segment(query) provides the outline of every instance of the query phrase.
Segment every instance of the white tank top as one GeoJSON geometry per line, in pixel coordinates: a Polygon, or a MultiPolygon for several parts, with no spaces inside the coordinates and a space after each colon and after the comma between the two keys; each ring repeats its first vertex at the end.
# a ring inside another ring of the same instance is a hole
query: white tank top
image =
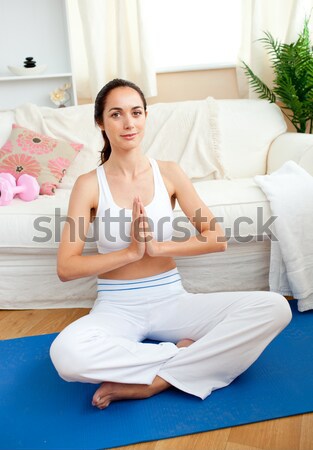
{"type": "MultiPolygon", "coordinates": [[[[132,215],[132,209],[121,208],[114,202],[106,176],[104,167],[102,165],[97,168],[97,173],[99,188],[99,198],[96,218],[93,224],[96,241],[99,253],[107,253],[127,248],[131,243],[130,234],[132,215]]],[[[170,198],[158,166],[156,160],[149,158],[153,170],[154,184],[154,196],[151,202],[145,208],[149,221],[153,236],[157,241],[164,241],[171,240],[173,231],[172,220],[173,222],[173,213],[170,198]]]]}

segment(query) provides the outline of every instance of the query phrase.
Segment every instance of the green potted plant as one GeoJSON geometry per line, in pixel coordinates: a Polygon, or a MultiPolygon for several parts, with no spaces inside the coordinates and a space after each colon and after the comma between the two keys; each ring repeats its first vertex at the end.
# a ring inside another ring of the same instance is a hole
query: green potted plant
{"type": "Polygon", "coordinates": [[[273,71],[273,88],[271,89],[257,76],[247,64],[243,61],[245,73],[251,86],[261,99],[266,99],[273,103],[278,101],[282,110],[285,115],[292,123],[298,132],[303,133],[307,132],[312,133],[313,129],[313,48],[310,41],[309,24],[309,19],[305,19],[303,30],[299,35],[297,41],[290,44],[282,43],[274,39],[270,32],[265,32],[265,37],[259,40],[264,43],[268,53],[273,71]]]}

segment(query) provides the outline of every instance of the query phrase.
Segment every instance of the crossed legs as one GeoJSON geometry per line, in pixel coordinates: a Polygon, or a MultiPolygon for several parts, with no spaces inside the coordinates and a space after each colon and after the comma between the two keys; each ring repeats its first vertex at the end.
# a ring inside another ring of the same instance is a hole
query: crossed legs
{"type": "Polygon", "coordinates": [[[62,331],[51,346],[51,358],[61,377],[68,381],[78,381],[102,384],[93,397],[92,404],[101,409],[107,407],[113,400],[150,397],[172,386],[204,399],[214,390],[227,385],[254,362],[271,340],[289,323],[291,316],[288,302],[278,294],[266,292],[246,292],[207,294],[192,294],[180,291],[179,295],[172,294],[149,302],[146,298],[142,305],[137,305],[140,313],[136,314],[136,308],[116,307],[93,313],[78,320],[62,331]],[[140,343],[145,337],[162,341],[160,344],[140,343]]]}

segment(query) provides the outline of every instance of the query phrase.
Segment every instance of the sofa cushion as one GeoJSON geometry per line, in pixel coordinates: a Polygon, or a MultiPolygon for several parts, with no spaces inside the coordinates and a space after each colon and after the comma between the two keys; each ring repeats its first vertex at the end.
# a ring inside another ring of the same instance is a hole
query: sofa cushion
{"type": "Polygon", "coordinates": [[[11,133],[12,127],[13,122],[14,124],[14,110],[9,110],[5,111],[0,111],[0,148],[5,144],[9,137],[11,133]]]}
{"type": "Polygon", "coordinates": [[[271,144],[273,140],[286,131],[287,126],[279,107],[264,100],[237,100],[219,100],[219,119],[223,160],[227,174],[233,178],[248,178],[258,174],[263,175],[266,173],[267,163],[267,155],[271,144]]]}
{"type": "Polygon", "coordinates": [[[190,179],[218,179],[225,178],[225,172],[222,160],[218,119],[218,102],[211,97],[202,100],[154,104],[149,106],[144,139],[142,143],[143,152],[155,159],[177,161],[190,179]]]}
{"type": "MultiPolygon", "coordinates": [[[[254,240],[260,240],[267,239],[271,234],[266,225],[270,219],[271,213],[267,199],[263,192],[256,184],[251,177],[246,179],[222,180],[211,180],[195,182],[194,185],[196,190],[203,201],[208,205],[212,212],[224,229],[227,237],[238,242],[247,243],[254,240]]],[[[183,226],[187,228],[193,236],[196,232],[191,224],[184,222],[183,226]]],[[[182,217],[182,213],[177,203],[174,213],[175,217],[182,217]]],[[[175,230],[174,235],[179,237],[183,236],[183,233],[179,233],[175,230]]],[[[183,227],[179,223],[178,227],[183,227]]]]}
{"type": "Polygon", "coordinates": [[[0,207],[1,234],[0,232],[0,248],[26,248],[30,249],[39,248],[57,248],[58,244],[56,240],[57,231],[55,229],[55,214],[66,216],[70,194],[70,190],[62,189],[57,189],[55,196],[40,195],[36,200],[29,202],[24,202],[18,198],[14,198],[10,205],[0,207]],[[36,238],[43,241],[44,242],[36,242],[36,238]],[[47,239],[43,238],[47,235],[47,239]],[[38,228],[36,224],[38,221],[38,228]]]}
{"type": "MultiPolygon", "coordinates": [[[[67,189],[57,189],[55,196],[41,196],[33,202],[24,202],[18,198],[14,199],[10,205],[0,208],[1,231],[0,236],[0,248],[24,249],[30,251],[41,249],[57,249],[59,244],[62,230],[66,216],[71,190],[67,189]]],[[[197,191],[224,228],[227,236],[240,242],[249,242],[256,239],[262,239],[263,231],[262,225],[270,218],[270,212],[269,205],[262,190],[254,183],[253,179],[241,179],[239,180],[217,180],[201,181],[194,184],[197,191]]],[[[174,236],[195,235],[195,229],[188,221],[177,204],[174,213],[176,218],[174,236]]],[[[94,242],[86,242],[86,249],[97,248],[94,242]]],[[[95,231],[91,226],[87,237],[91,240],[95,231]]]]}
{"type": "Polygon", "coordinates": [[[63,177],[71,163],[83,146],[77,143],[58,140],[23,127],[13,124],[11,133],[8,139],[0,150],[0,172],[6,172],[10,173],[17,179],[24,173],[28,174],[36,178],[40,186],[40,194],[54,195],[56,187],[61,183],[63,177]]]}
{"type": "MultiPolygon", "coordinates": [[[[212,161],[212,166],[221,165],[219,172],[223,177],[223,171],[231,178],[245,178],[266,174],[266,163],[267,153],[272,141],[286,130],[286,125],[280,109],[275,105],[263,100],[227,100],[216,100],[218,111],[218,126],[221,152],[218,156],[218,160],[212,161]]],[[[57,109],[46,107],[38,107],[32,104],[26,104],[12,111],[0,112],[0,139],[3,139],[2,128],[6,132],[13,113],[14,121],[20,125],[57,139],[80,142],[85,146],[71,165],[63,179],[62,187],[71,188],[79,175],[94,169],[99,163],[100,151],[103,146],[103,140],[99,128],[95,126],[93,116],[94,108],[93,104],[82,105],[57,109]]],[[[160,159],[173,159],[181,164],[179,153],[180,149],[175,148],[176,140],[174,134],[163,149],[156,146],[156,139],[154,126],[159,111],[163,111],[164,115],[178,107],[188,106],[186,102],[176,102],[149,106],[150,112],[148,116],[146,135],[143,144],[144,151],[150,156],[160,159]]],[[[188,161],[197,168],[205,163],[206,159],[199,158],[199,152],[191,159],[193,148],[187,143],[187,148],[190,154],[188,161]]],[[[209,167],[210,174],[205,179],[217,178],[218,172],[209,167]]],[[[200,136],[192,138],[195,143],[203,139],[200,136]]],[[[201,170],[202,176],[204,172],[209,173],[204,166],[201,170]]],[[[190,175],[196,180],[197,176],[190,175]]],[[[174,114],[181,114],[180,110],[174,114]]],[[[196,106],[194,102],[188,103],[196,106]]]]}
{"type": "MultiPolygon", "coordinates": [[[[57,189],[54,196],[41,195],[38,199],[30,202],[24,202],[18,198],[14,198],[10,205],[0,207],[0,220],[1,224],[0,243],[0,248],[21,249],[25,249],[31,252],[40,249],[57,249],[59,244],[62,230],[67,213],[68,206],[71,190],[67,189],[57,189]]],[[[97,247],[93,244],[86,243],[86,248],[92,247],[97,247]]]]}

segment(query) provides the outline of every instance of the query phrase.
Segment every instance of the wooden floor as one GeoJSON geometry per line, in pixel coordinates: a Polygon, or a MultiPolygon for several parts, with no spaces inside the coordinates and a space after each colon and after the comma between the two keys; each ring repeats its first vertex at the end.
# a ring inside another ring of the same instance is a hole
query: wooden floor
{"type": "MultiPolygon", "coordinates": [[[[230,428],[169,439],[134,445],[119,448],[131,450],[255,450],[313,450],[313,413],[302,415],[248,425],[230,428]]],[[[56,310],[0,311],[0,339],[8,339],[18,337],[49,333],[61,331],[64,327],[76,319],[88,313],[88,309],[59,309],[56,310]]]]}

